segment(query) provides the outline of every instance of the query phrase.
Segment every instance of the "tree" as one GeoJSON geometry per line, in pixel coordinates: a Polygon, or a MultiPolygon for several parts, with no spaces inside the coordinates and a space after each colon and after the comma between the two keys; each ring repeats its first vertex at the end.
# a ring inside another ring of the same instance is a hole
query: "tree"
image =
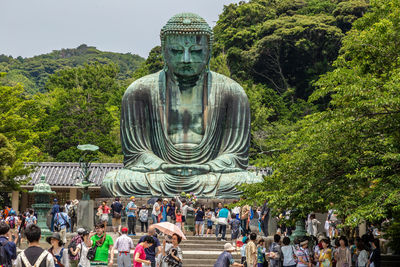
{"type": "Polygon", "coordinates": [[[264,183],[244,188],[249,199],[256,199],[260,202],[267,199],[272,208],[288,210],[298,209],[300,218],[314,211],[324,212],[328,209],[329,203],[333,203],[345,225],[354,226],[365,220],[381,223],[384,219],[398,218],[400,209],[400,57],[398,52],[400,47],[400,2],[396,0],[373,1],[371,11],[353,23],[353,27],[344,39],[340,54],[334,65],[335,69],[321,76],[316,84],[318,88],[312,95],[309,101],[315,101],[322,97],[331,97],[328,110],[314,113],[297,122],[294,129],[285,135],[285,139],[278,148],[279,152],[270,161],[274,171],[273,175],[266,178],[264,183]]]}
{"type": "Polygon", "coordinates": [[[55,130],[47,139],[42,139],[43,145],[43,149],[58,161],[78,161],[80,154],[76,147],[78,144],[91,143],[100,147],[100,152],[108,156],[112,157],[119,153],[118,141],[120,137],[114,136],[120,133],[114,129],[119,129],[119,112],[120,100],[125,89],[117,80],[118,71],[118,67],[114,65],[103,65],[99,63],[79,67],[60,70],[49,78],[46,87],[49,92],[44,98],[42,102],[47,102],[48,117],[41,122],[44,129],[54,126],[55,130]]]}

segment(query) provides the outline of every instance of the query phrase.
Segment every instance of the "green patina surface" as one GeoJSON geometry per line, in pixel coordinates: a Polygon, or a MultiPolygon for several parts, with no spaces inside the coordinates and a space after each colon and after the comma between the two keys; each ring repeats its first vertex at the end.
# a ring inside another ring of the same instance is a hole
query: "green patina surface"
{"type": "Polygon", "coordinates": [[[124,156],[124,169],[108,173],[103,182],[103,193],[107,196],[127,196],[131,195],[144,196],[170,196],[186,192],[193,192],[200,197],[219,198],[228,198],[237,197],[240,193],[235,187],[240,184],[259,182],[262,178],[247,171],[250,134],[250,111],[247,97],[242,87],[236,82],[225,76],[209,71],[209,64],[213,34],[208,24],[200,16],[190,13],[183,13],[172,17],[161,31],[162,50],[166,65],[162,71],[144,77],[132,83],[123,95],[121,114],[121,137],[124,156]]]}

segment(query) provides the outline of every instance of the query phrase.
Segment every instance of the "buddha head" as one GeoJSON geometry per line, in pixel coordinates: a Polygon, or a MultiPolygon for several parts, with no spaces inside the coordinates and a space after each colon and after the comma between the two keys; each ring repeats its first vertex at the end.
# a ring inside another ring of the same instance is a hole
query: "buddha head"
{"type": "Polygon", "coordinates": [[[204,72],[207,68],[210,60],[213,37],[213,33],[210,27],[204,19],[197,15],[192,13],[181,13],[172,17],[162,29],[160,34],[163,54],[166,69],[181,78],[197,76],[204,72]]]}

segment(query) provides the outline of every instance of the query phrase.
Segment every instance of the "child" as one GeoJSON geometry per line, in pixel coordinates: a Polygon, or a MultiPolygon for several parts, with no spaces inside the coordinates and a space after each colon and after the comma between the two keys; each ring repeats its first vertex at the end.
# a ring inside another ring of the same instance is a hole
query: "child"
{"type": "Polygon", "coordinates": [[[179,228],[180,229],[182,230],[182,214],[180,210],[181,209],[176,209],[175,211],[176,223],[175,223],[179,228]]]}
{"type": "Polygon", "coordinates": [[[257,245],[257,267],[262,267],[264,266],[265,258],[265,251],[264,242],[265,242],[263,238],[260,238],[257,245]]]}
{"type": "Polygon", "coordinates": [[[229,224],[230,224],[231,228],[231,233],[232,245],[236,247],[236,241],[240,233],[240,223],[241,223],[239,219],[238,220],[236,214],[231,213],[231,220],[229,224]]]}
{"type": "Polygon", "coordinates": [[[244,236],[242,240],[243,245],[240,250],[241,256],[241,265],[242,263],[244,267],[246,267],[247,266],[246,261],[246,248],[248,241],[248,237],[246,236],[244,236]]]}
{"type": "Polygon", "coordinates": [[[212,230],[213,222],[212,220],[213,214],[211,210],[211,208],[207,208],[206,216],[207,220],[207,227],[206,236],[208,236],[208,234],[212,235],[212,230]]]}

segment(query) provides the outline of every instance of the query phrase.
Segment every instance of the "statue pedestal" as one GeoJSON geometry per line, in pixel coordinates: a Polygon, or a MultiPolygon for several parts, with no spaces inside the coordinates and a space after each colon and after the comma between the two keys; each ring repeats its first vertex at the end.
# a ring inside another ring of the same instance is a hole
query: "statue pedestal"
{"type": "Polygon", "coordinates": [[[80,200],[77,209],[77,227],[79,228],[83,228],[90,231],[94,228],[94,201],[92,200],[80,200]]]}

